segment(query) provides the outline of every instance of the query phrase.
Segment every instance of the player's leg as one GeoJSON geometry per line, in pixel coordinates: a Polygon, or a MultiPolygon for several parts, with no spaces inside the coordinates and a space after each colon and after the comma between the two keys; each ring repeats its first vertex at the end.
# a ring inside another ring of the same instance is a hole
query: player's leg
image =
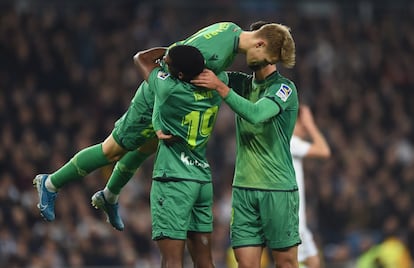
{"type": "Polygon", "coordinates": [[[276,250],[272,250],[272,255],[275,262],[275,267],[280,268],[298,268],[299,264],[297,258],[297,246],[295,246],[285,249],[276,250]]]}
{"type": "Polygon", "coordinates": [[[184,254],[185,240],[178,240],[166,238],[161,239],[156,241],[161,254],[161,267],[164,268],[183,268],[183,258],[184,254]]]}
{"type": "Polygon", "coordinates": [[[92,196],[91,201],[92,205],[96,208],[104,211],[107,217],[107,221],[116,229],[120,231],[124,230],[124,224],[118,210],[119,206],[118,202],[120,191],[128,182],[133,176],[136,171],[143,162],[145,160],[156,151],[158,140],[155,138],[150,139],[137,150],[127,152],[116,164],[114,169],[104,189],[97,192],[92,196]]]}
{"type": "Polygon", "coordinates": [[[150,139],[145,143],[137,150],[131,151],[129,152],[120,159],[115,166],[113,171],[106,185],[105,190],[105,195],[110,202],[117,202],[121,190],[128,182],[133,176],[137,170],[146,159],[157,151],[158,139],[154,137],[155,138],[150,139]]]}
{"type": "Polygon", "coordinates": [[[194,267],[201,268],[213,268],[214,266],[212,257],[211,240],[211,233],[188,232],[187,245],[190,254],[194,264],[194,267]]]}
{"type": "Polygon", "coordinates": [[[39,194],[39,202],[38,206],[41,214],[46,220],[53,221],[55,217],[54,205],[58,190],[66,184],[70,182],[79,180],[95,170],[111,163],[119,159],[126,151],[120,146],[109,136],[103,143],[97,144],[86,148],[80,151],[76,154],[63,166],[52,174],[40,174],[36,176],[33,182],[37,189],[39,194]]]}
{"type": "Polygon", "coordinates": [[[265,241],[263,233],[262,220],[260,216],[260,212],[257,208],[259,207],[258,201],[260,197],[257,191],[233,187],[232,192],[232,216],[230,230],[231,244],[233,248],[236,260],[239,268],[245,268],[249,267],[254,268],[261,268],[261,257],[265,241]]]}
{"type": "Polygon", "coordinates": [[[189,227],[189,231],[187,234],[187,247],[194,263],[194,267],[201,268],[214,268],[212,255],[211,234],[213,230],[213,214],[212,210],[213,202],[213,187],[211,183],[200,184],[200,189],[198,197],[192,209],[189,227]]]}
{"type": "Polygon", "coordinates": [[[158,140],[152,126],[152,117],[154,101],[155,97],[154,94],[146,82],[143,82],[138,89],[126,113],[115,123],[115,127],[112,133],[113,138],[120,144],[129,151],[116,165],[106,185],[104,192],[106,198],[111,202],[117,202],[121,190],[132,177],[141,164],[151,155],[157,150],[158,140]]]}
{"type": "Polygon", "coordinates": [[[112,136],[115,141],[128,151],[117,163],[104,189],[97,192],[92,196],[92,205],[97,208],[102,209],[107,215],[108,221],[118,230],[123,230],[124,225],[118,213],[118,200],[121,190],[132,177],[143,161],[156,151],[157,145],[157,141],[155,133],[152,126],[152,114],[154,99],[154,95],[146,82],[142,82],[127,111],[115,124],[114,130],[112,132],[112,136]]]}
{"type": "Polygon", "coordinates": [[[262,195],[260,199],[260,205],[261,217],[264,223],[263,228],[267,240],[267,244],[270,249],[272,249],[272,255],[275,262],[275,267],[282,268],[299,268],[298,255],[298,246],[301,242],[299,234],[299,217],[298,213],[299,199],[298,191],[277,192],[279,191],[262,191],[262,195]]]}
{"type": "Polygon", "coordinates": [[[152,227],[152,238],[157,244],[161,255],[163,267],[183,267],[183,259],[185,242],[187,238],[187,234],[189,230],[191,212],[194,204],[199,192],[200,184],[192,181],[160,180],[153,179],[150,196],[152,227]]]}
{"type": "Polygon", "coordinates": [[[298,258],[299,262],[304,264],[307,268],[319,268],[320,266],[320,259],[318,254],[318,250],[312,234],[310,230],[308,229],[306,225],[302,225],[299,227],[300,233],[300,235],[302,242],[298,247],[298,258]]]}
{"type": "Polygon", "coordinates": [[[263,247],[261,246],[243,246],[245,247],[234,248],[234,252],[236,260],[238,264],[238,268],[260,268],[261,266],[261,257],[263,249],[263,247]]]}

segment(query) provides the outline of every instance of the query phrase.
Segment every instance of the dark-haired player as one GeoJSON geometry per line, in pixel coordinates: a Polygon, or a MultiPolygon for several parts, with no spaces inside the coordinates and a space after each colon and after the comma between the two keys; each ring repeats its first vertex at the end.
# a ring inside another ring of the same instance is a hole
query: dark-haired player
{"type": "MultiPolygon", "coordinates": [[[[151,193],[152,238],[156,241],[162,255],[162,267],[183,267],[183,260],[184,248],[187,240],[189,250],[194,262],[194,267],[201,267],[210,268],[214,267],[211,253],[211,233],[213,229],[213,217],[212,213],[213,197],[211,170],[206,157],[206,147],[215,123],[221,99],[217,92],[195,86],[188,82],[204,70],[204,58],[198,49],[192,46],[178,45],[169,49],[165,57],[165,63],[167,71],[156,63],[163,56],[165,51],[159,48],[139,52],[134,58],[138,69],[155,93],[155,100],[153,121],[156,129],[175,138],[173,143],[163,139],[159,142],[154,165],[151,193]]],[[[220,78],[227,84],[227,76],[223,71],[220,78]]]]}

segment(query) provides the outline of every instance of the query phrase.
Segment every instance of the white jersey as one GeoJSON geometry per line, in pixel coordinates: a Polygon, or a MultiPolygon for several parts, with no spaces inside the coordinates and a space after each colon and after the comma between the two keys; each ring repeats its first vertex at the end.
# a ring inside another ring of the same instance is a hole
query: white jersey
{"type": "Polygon", "coordinates": [[[312,235],[310,231],[307,227],[306,220],[306,210],[305,187],[304,179],[303,162],[303,158],[306,156],[312,144],[294,135],[293,134],[290,144],[290,148],[292,156],[294,169],[295,169],[296,178],[299,191],[299,231],[302,242],[298,248],[298,258],[300,262],[311,256],[317,255],[317,249],[312,235]]]}
{"type": "Polygon", "coordinates": [[[306,226],[306,213],[305,209],[306,207],[305,192],[305,188],[303,166],[303,158],[306,156],[312,144],[298,137],[293,135],[290,142],[290,148],[292,156],[296,177],[299,193],[300,202],[299,203],[299,226],[306,226]]]}

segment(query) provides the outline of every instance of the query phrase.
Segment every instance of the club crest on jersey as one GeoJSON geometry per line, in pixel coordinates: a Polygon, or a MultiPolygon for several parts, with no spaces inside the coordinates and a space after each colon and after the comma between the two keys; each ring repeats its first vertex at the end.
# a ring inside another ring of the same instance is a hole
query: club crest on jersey
{"type": "Polygon", "coordinates": [[[276,95],[284,102],[286,102],[288,98],[291,94],[292,93],[292,89],[288,86],[285,84],[281,84],[281,86],[279,90],[277,91],[276,95]]]}
{"type": "Polygon", "coordinates": [[[160,80],[164,80],[167,79],[170,75],[169,73],[162,71],[158,71],[157,78],[162,79],[160,80]]]}

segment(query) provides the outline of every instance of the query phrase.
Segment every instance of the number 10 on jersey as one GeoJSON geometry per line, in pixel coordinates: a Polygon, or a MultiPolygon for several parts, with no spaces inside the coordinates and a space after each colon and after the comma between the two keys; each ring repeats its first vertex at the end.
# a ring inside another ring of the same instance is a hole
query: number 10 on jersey
{"type": "Polygon", "coordinates": [[[184,117],[182,122],[182,126],[188,125],[187,138],[187,142],[189,146],[194,147],[197,145],[200,145],[208,141],[210,135],[213,129],[214,123],[215,123],[218,111],[218,106],[213,106],[203,111],[193,111],[189,113],[184,117]]]}

